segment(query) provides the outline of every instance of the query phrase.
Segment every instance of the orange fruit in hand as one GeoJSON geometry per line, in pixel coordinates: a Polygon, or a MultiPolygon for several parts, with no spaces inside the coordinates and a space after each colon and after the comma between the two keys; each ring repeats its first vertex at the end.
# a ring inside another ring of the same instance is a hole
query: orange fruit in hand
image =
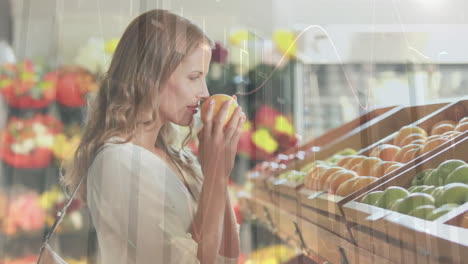
{"type": "Polygon", "coordinates": [[[398,131],[396,136],[394,139],[393,143],[398,146],[400,147],[404,146],[401,143],[403,139],[404,139],[409,135],[415,133],[417,133],[422,134],[422,135],[427,137],[427,132],[423,129],[421,127],[410,125],[402,127],[399,131],[398,131]]]}
{"type": "Polygon", "coordinates": [[[231,100],[232,102],[228,110],[228,112],[224,121],[225,125],[230,119],[238,105],[235,99],[228,95],[224,94],[217,94],[210,96],[203,104],[201,108],[201,114],[202,120],[205,120],[207,112],[208,112],[209,108],[209,102],[213,99],[215,103],[213,111],[213,118],[217,118],[216,117],[219,111],[225,102],[231,100]]]}
{"type": "Polygon", "coordinates": [[[349,179],[356,177],[358,177],[357,173],[356,173],[353,171],[349,170],[345,170],[345,171],[338,172],[333,178],[330,177],[331,180],[330,181],[328,188],[329,193],[334,194],[337,190],[341,184],[349,179]]]}
{"type": "Polygon", "coordinates": [[[431,131],[431,135],[441,135],[445,133],[446,132],[455,130],[455,125],[446,123],[444,123],[433,127],[431,131]]]}

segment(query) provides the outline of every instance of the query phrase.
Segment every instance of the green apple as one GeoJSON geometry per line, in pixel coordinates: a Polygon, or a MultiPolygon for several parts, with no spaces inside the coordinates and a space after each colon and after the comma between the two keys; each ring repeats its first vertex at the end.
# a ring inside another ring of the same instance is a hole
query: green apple
{"type": "Polygon", "coordinates": [[[452,203],[449,203],[445,204],[437,208],[441,208],[442,210],[449,209],[450,209],[450,210],[455,208],[461,205],[453,203],[452,203]]]}
{"type": "Polygon", "coordinates": [[[304,166],[300,169],[301,172],[308,173],[310,169],[316,165],[316,162],[312,162],[310,163],[309,163],[304,166]]]}
{"type": "Polygon", "coordinates": [[[349,148],[347,148],[343,150],[336,154],[338,154],[344,156],[354,155],[358,153],[357,152],[355,149],[349,148]]]}
{"type": "Polygon", "coordinates": [[[445,184],[453,183],[457,183],[456,182],[468,184],[468,165],[462,165],[464,166],[460,166],[448,175],[445,181],[445,184]]]}
{"type": "Polygon", "coordinates": [[[446,204],[434,210],[428,215],[427,220],[433,221],[434,220],[435,220],[441,216],[444,215],[452,210],[458,206],[458,204],[446,204]]]}
{"type": "Polygon", "coordinates": [[[425,188],[420,191],[420,192],[425,193],[432,195],[432,191],[437,187],[434,186],[429,186],[425,188]]]}
{"type": "Polygon", "coordinates": [[[424,185],[429,185],[439,186],[439,183],[437,169],[432,171],[425,177],[424,181],[424,185]]]}
{"type": "Polygon", "coordinates": [[[280,179],[285,179],[289,181],[298,182],[302,182],[304,181],[304,177],[308,174],[303,172],[295,170],[290,170],[292,171],[288,171],[281,174],[279,176],[280,179]]]}
{"type": "Polygon", "coordinates": [[[445,184],[442,194],[441,194],[437,197],[436,204],[437,205],[439,206],[444,204],[451,203],[459,204],[460,205],[468,201],[465,199],[467,198],[468,190],[468,185],[463,183],[451,183],[446,185],[445,184]]]}
{"type": "Polygon", "coordinates": [[[412,193],[419,192],[420,192],[426,188],[430,186],[427,185],[422,185],[418,186],[414,186],[407,190],[412,193]]]}
{"type": "Polygon", "coordinates": [[[405,198],[401,198],[399,199],[398,199],[390,203],[390,206],[389,204],[388,209],[393,211],[397,211],[399,205],[404,199],[405,198]]]}
{"type": "Polygon", "coordinates": [[[424,183],[425,178],[435,169],[428,169],[423,171],[422,171],[417,174],[416,175],[413,179],[412,182],[412,186],[416,186],[423,185],[424,183]]]}
{"type": "Polygon", "coordinates": [[[434,205],[421,205],[423,206],[419,206],[409,212],[409,215],[423,219],[427,219],[427,218],[430,214],[435,209],[434,205]]]}
{"type": "Polygon", "coordinates": [[[453,160],[448,160],[440,164],[438,168],[437,169],[438,173],[439,185],[440,186],[445,184],[445,181],[449,174],[459,167],[467,164],[464,162],[465,161],[452,159],[453,160]]]}
{"type": "Polygon", "coordinates": [[[403,200],[399,205],[397,209],[397,211],[401,213],[408,214],[409,212],[417,207],[424,205],[434,205],[434,199],[431,195],[424,193],[412,193],[403,200]]]}
{"type": "Polygon", "coordinates": [[[383,208],[387,208],[388,209],[390,205],[390,203],[398,199],[407,197],[410,193],[405,189],[401,187],[395,186],[391,186],[385,190],[383,195],[382,196],[378,201],[378,206],[383,208]]]}
{"type": "Polygon", "coordinates": [[[371,205],[376,205],[378,201],[381,197],[383,195],[384,191],[374,191],[364,196],[361,201],[363,203],[371,205]]]}
{"type": "Polygon", "coordinates": [[[436,201],[437,204],[438,197],[442,194],[444,190],[444,186],[440,186],[438,187],[437,187],[433,190],[431,194],[434,198],[436,201]]]}

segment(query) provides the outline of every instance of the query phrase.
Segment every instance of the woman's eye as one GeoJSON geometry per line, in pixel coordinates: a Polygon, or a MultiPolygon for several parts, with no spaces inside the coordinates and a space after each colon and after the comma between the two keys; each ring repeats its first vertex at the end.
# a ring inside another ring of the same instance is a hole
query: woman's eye
{"type": "Polygon", "coordinates": [[[199,76],[195,76],[197,77],[189,77],[189,79],[193,81],[199,79],[199,76]]]}

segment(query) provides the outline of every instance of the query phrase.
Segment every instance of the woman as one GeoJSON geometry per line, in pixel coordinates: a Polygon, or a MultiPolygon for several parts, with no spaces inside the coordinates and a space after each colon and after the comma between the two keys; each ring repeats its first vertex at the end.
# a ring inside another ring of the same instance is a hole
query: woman
{"type": "Polygon", "coordinates": [[[88,205],[97,232],[98,244],[98,261],[103,264],[128,263],[237,263],[239,252],[238,228],[233,210],[227,195],[227,182],[232,169],[241,128],[245,120],[242,110],[238,107],[228,123],[224,125],[230,103],[225,103],[217,115],[213,114],[214,102],[207,101],[210,107],[203,121],[204,125],[199,135],[200,145],[199,163],[189,152],[174,144],[177,131],[172,124],[191,126],[200,101],[209,97],[205,81],[209,66],[212,43],[200,29],[184,18],[163,10],[153,10],[138,16],[126,29],[116,50],[109,69],[96,98],[90,108],[89,116],[82,140],[76,152],[73,164],[64,179],[70,188],[77,185],[82,175],[87,175],[87,184],[79,192],[88,205]]]}

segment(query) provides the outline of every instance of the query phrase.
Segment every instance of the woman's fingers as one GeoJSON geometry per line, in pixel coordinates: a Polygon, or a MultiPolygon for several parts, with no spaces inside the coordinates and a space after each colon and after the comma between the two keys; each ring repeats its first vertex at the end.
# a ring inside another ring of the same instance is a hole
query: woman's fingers
{"type": "Polygon", "coordinates": [[[221,108],[214,119],[213,120],[213,131],[215,134],[216,135],[220,135],[223,131],[223,130],[225,123],[226,118],[230,107],[232,103],[232,100],[229,100],[224,102],[221,108]]]}
{"type": "Polygon", "coordinates": [[[236,130],[240,119],[242,118],[243,114],[241,108],[242,107],[237,107],[229,122],[228,123],[225,128],[225,136],[226,140],[231,140],[231,139],[234,134],[236,130]]]}
{"type": "Polygon", "coordinates": [[[242,129],[244,125],[246,119],[245,114],[242,114],[242,116],[239,121],[232,137],[231,142],[235,147],[237,150],[237,146],[239,141],[242,134],[242,129]]]}
{"type": "Polygon", "coordinates": [[[215,101],[211,99],[207,99],[210,101],[205,102],[209,104],[209,106],[207,112],[204,116],[202,122],[203,120],[203,125],[204,125],[202,130],[205,138],[209,138],[212,132],[213,121],[215,101]]]}

